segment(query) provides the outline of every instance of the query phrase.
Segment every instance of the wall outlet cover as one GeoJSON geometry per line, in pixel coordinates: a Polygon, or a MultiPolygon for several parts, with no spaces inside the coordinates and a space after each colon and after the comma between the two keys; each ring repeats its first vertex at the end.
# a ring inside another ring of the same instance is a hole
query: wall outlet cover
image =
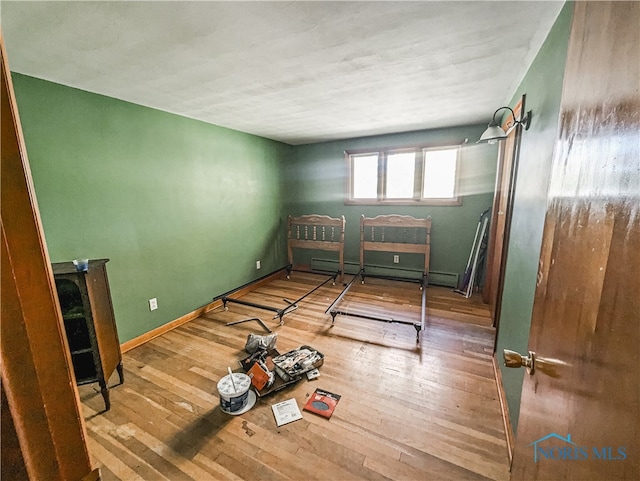
{"type": "Polygon", "coordinates": [[[158,309],[158,307],[157,298],[153,298],[148,300],[150,312],[151,311],[158,309]]]}

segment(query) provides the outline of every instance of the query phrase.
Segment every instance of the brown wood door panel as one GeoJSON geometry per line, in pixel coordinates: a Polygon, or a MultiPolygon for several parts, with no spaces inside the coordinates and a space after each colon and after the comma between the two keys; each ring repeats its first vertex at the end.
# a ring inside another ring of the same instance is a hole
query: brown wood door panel
{"type": "Polygon", "coordinates": [[[122,358],[117,328],[114,321],[114,317],[110,294],[106,265],[104,264],[87,273],[87,283],[92,285],[88,289],[95,327],[96,336],[106,383],[117,367],[121,364],[122,358]]]}
{"type": "Polygon", "coordinates": [[[556,142],[530,334],[529,349],[537,354],[534,374],[525,376],[512,474],[512,480],[640,480],[640,363],[638,357],[640,342],[640,130],[640,95],[638,88],[640,69],[640,2],[576,2],[566,67],[558,137],[556,142]]]}
{"type": "Polygon", "coordinates": [[[9,413],[3,411],[3,421],[10,416],[20,448],[11,453],[22,453],[23,461],[6,457],[3,449],[3,472],[17,466],[20,472],[27,471],[30,479],[47,480],[78,480],[91,471],[89,455],[85,441],[86,433],[72,374],[62,321],[54,291],[52,274],[41,225],[18,115],[3,41],[0,35],[1,69],[1,226],[2,312],[0,361],[3,394],[6,398],[9,413]]]}

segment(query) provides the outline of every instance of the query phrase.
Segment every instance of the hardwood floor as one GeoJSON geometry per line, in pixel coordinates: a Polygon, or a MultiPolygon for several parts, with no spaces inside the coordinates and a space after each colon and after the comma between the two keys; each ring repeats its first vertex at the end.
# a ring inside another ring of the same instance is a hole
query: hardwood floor
{"type": "Polygon", "coordinates": [[[427,314],[438,317],[485,326],[492,326],[491,312],[489,306],[483,303],[481,293],[474,293],[468,300],[459,294],[453,292],[452,288],[436,287],[429,288],[429,295],[427,299],[427,314]]]}
{"type": "MultiPolygon", "coordinates": [[[[509,478],[506,443],[491,360],[494,329],[429,315],[418,348],[413,327],[337,316],[334,328],[324,311],[342,288],[328,284],[303,301],[297,311],[285,316],[285,324],[280,328],[269,312],[230,303],[228,311],[216,310],[124,354],[125,384],[111,388],[112,408],[105,414],[102,396],[92,386],[81,386],[80,393],[88,431],[90,452],[95,465],[101,467],[102,480],[306,480],[310,479],[423,480],[505,480],[509,478]],[[303,380],[283,391],[258,400],[256,406],[243,415],[231,416],[220,411],[216,385],[229,366],[238,371],[248,333],[265,334],[256,321],[227,327],[226,322],[254,316],[263,319],[278,335],[277,349],[282,353],[306,343],[326,355],[318,380],[303,380]],[[317,386],[342,395],[331,420],[303,411],[303,419],[277,428],[270,405],[294,397],[300,408],[317,386]]],[[[355,286],[346,303],[353,307],[364,298],[379,309],[393,312],[394,317],[419,315],[420,295],[417,285],[368,280],[366,286],[355,286]],[[393,302],[383,301],[380,295],[393,296],[393,302]]],[[[283,297],[297,299],[324,278],[295,272],[291,280],[279,279],[244,296],[245,300],[284,307],[283,297]]],[[[439,290],[428,287],[427,299],[439,290]]]]}

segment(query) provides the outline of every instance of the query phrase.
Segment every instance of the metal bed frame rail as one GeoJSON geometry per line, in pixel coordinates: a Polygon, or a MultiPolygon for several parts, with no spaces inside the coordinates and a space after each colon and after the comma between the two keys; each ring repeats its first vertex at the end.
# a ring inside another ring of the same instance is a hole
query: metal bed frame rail
{"type": "Polygon", "coordinates": [[[230,297],[231,292],[221,296],[224,310],[228,310],[227,303],[233,303],[270,311],[275,313],[273,319],[279,318],[280,325],[284,324],[284,316],[298,308],[298,304],[310,295],[332,280],[334,286],[339,275],[343,282],[344,270],[344,242],[345,220],[344,216],[334,218],[326,215],[311,214],[294,217],[289,215],[287,219],[287,247],[288,263],[286,267],[287,279],[290,279],[291,272],[295,271],[328,276],[326,280],[318,285],[296,300],[282,299],[288,305],[280,307],[252,302],[230,297]],[[294,269],[293,249],[311,249],[337,252],[339,257],[339,267],[337,272],[314,270],[306,270],[294,269]]]}
{"type": "MultiPolygon", "coordinates": [[[[335,323],[335,319],[337,315],[341,315],[383,322],[411,325],[416,329],[416,344],[419,344],[421,331],[425,329],[426,307],[426,289],[422,288],[427,284],[426,276],[424,276],[421,282],[421,319],[419,323],[414,321],[385,317],[381,317],[353,312],[339,308],[339,305],[347,293],[358,277],[362,277],[363,272],[362,268],[351,280],[328,308],[326,309],[325,314],[330,314],[332,318],[332,327],[335,323]]],[[[384,279],[410,282],[416,281],[403,278],[396,278],[389,276],[370,276],[384,279]]]]}
{"type": "MultiPolygon", "coordinates": [[[[280,325],[284,325],[284,316],[298,308],[298,304],[310,295],[325,285],[331,280],[335,286],[335,280],[340,274],[340,272],[336,272],[327,277],[328,278],[296,300],[292,301],[286,299],[282,299],[288,304],[283,308],[262,304],[261,304],[234,298],[224,295],[221,298],[224,310],[228,310],[227,304],[232,303],[256,308],[273,312],[275,312],[274,319],[279,318],[280,325]]],[[[313,274],[324,275],[324,274],[317,272],[304,271],[313,274]]]]}
{"type": "Polygon", "coordinates": [[[360,269],[325,312],[331,314],[333,327],[337,315],[342,315],[383,322],[413,325],[416,330],[416,343],[419,344],[421,331],[425,329],[426,291],[430,257],[430,246],[431,218],[419,219],[404,215],[381,215],[371,218],[367,218],[362,214],[360,224],[360,269]],[[424,255],[424,267],[421,279],[412,279],[382,275],[366,275],[368,277],[408,282],[419,282],[422,293],[421,300],[421,319],[419,323],[412,321],[352,312],[338,308],[341,302],[358,277],[362,278],[360,283],[365,284],[365,253],[366,251],[415,253],[424,255]],[[412,230],[413,236],[408,231],[412,230]],[[422,236],[424,230],[424,241],[422,236]]]}

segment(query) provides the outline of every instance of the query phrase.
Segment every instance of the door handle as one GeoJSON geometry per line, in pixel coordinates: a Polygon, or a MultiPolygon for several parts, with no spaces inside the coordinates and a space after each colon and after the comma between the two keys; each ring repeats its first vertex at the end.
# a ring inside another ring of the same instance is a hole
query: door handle
{"type": "Polygon", "coordinates": [[[542,373],[551,377],[556,378],[565,377],[567,370],[572,368],[572,365],[561,360],[552,358],[547,358],[537,355],[532,351],[528,351],[528,356],[524,356],[512,350],[504,349],[503,352],[505,366],[511,368],[516,368],[525,367],[531,376],[535,372],[542,373]]]}
{"type": "Polygon", "coordinates": [[[525,367],[530,375],[534,374],[535,368],[535,352],[529,351],[528,356],[524,356],[512,350],[504,349],[503,354],[505,366],[511,368],[516,368],[525,367]]]}

